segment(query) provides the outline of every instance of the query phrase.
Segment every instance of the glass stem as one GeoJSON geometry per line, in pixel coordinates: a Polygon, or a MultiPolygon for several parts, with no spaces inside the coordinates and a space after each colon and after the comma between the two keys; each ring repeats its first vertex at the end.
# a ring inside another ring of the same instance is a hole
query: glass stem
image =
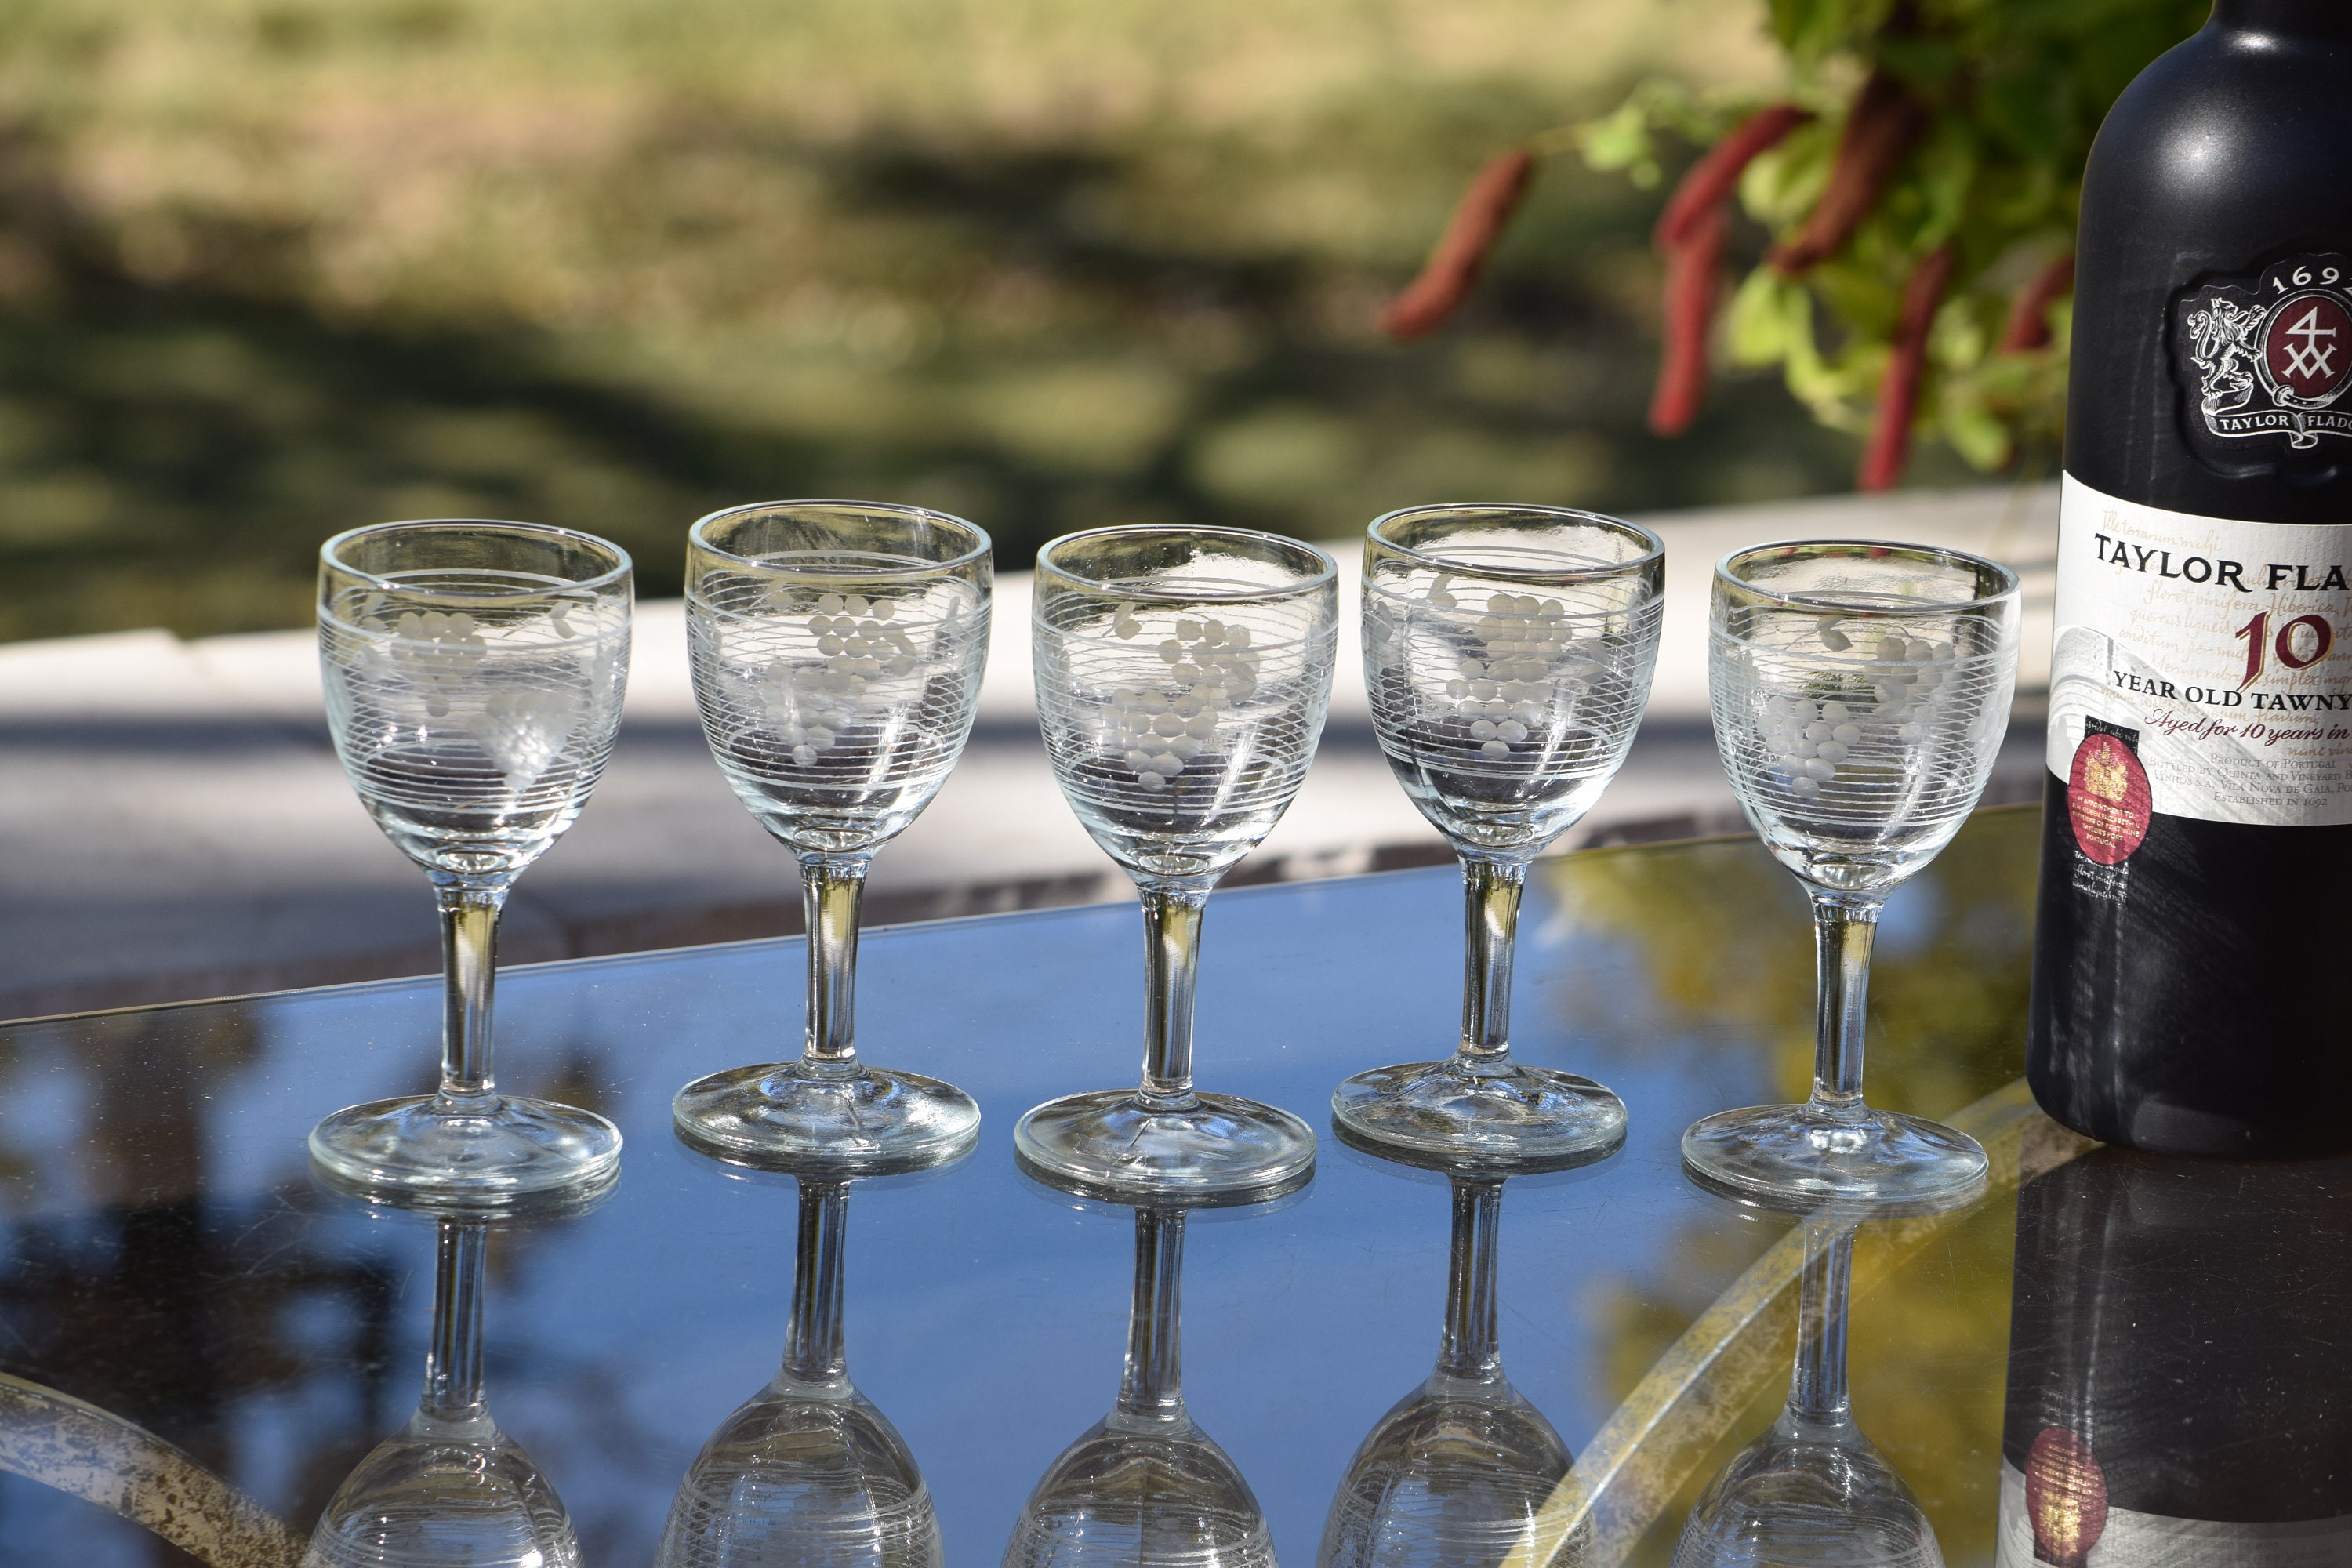
{"type": "Polygon", "coordinates": [[[1144,886],[1140,890],[1146,945],[1147,987],[1146,1048],[1139,1100],[1156,1112],[1187,1110],[1199,1104],[1192,1079],[1193,1015],[1200,933],[1207,889],[1144,886]]]}
{"type": "Polygon", "coordinates": [[[1817,1056],[1811,1105],[1818,1110],[1843,1115],[1857,1114],[1864,1107],[1863,1086],[1867,985],[1873,942],[1883,900],[1815,890],[1812,894],[1817,948],[1817,1056]]]}
{"type": "Polygon", "coordinates": [[[1503,1181],[1454,1177],[1452,1181],[1453,1218],[1445,1319],[1438,1370],[1456,1378],[1484,1380],[1496,1376],[1500,1370],[1496,1298],[1496,1247],[1503,1181]]]}
{"type": "Polygon", "coordinates": [[[1811,1220],[1806,1223],[1806,1258],[1801,1282],[1797,1347],[1788,1406],[1790,1412],[1811,1422],[1842,1422],[1848,1414],[1847,1363],[1847,1315],[1854,1226],[1811,1220]]]}
{"type": "Polygon", "coordinates": [[[488,1226],[444,1219],[438,1223],[432,1327],[422,1408],[425,1415],[445,1421],[463,1421],[481,1416],[485,1408],[482,1389],[482,1317],[488,1226]]]}
{"type": "Polygon", "coordinates": [[[827,1076],[845,1076],[857,1069],[855,1047],[855,990],[860,904],[871,856],[862,853],[836,854],[812,853],[801,857],[807,941],[808,969],[805,1037],[802,1066],[827,1076]]]}
{"type": "Polygon", "coordinates": [[[488,1110],[497,1100],[492,1068],[492,1024],[498,929],[508,889],[504,885],[480,886],[452,880],[436,882],[444,960],[445,996],[442,1079],[438,1098],[443,1105],[464,1110],[488,1110]]]}
{"type": "Polygon", "coordinates": [[[1118,1409],[1127,1415],[1165,1420],[1180,1416],[1184,1409],[1181,1387],[1181,1290],[1185,1215],[1184,1210],[1136,1209],[1135,1262],[1129,1338],[1118,1409]]]}
{"type": "Polygon", "coordinates": [[[844,1279],[843,1258],[849,1183],[802,1180],[793,1289],[783,1365],[784,1373],[803,1384],[828,1384],[843,1381],[846,1373],[843,1314],[844,1279]]]}
{"type": "Polygon", "coordinates": [[[1462,858],[1465,918],[1465,962],[1462,1033],[1457,1060],[1466,1064],[1498,1067],[1507,1060],[1509,1048],[1510,994],[1517,920],[1527,871],[1527,862],[1465,855],[1462,858]]]}

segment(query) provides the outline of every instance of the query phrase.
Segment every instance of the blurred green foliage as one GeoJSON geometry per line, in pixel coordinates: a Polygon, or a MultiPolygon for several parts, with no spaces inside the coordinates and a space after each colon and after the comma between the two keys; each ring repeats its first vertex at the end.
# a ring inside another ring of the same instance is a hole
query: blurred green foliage
{"type": "MultiPolygon", "coordinates": [[[[1711,1052],[1763,1052],[1771,1095],[1795,1101],[1809,1094],[1813,1066],[1815,974],[1811,926],[1798,882],[1748,837],[1659,851],[1636,847],[1548,861],[1552,896],[1583,931],[1629,944],[1648,972],[1656,1015],[1681,1028],[1688,1072],[1703,1075],[1711,1052]]],[[[1937,859],[1898,894],[1883,924],[1871,974],[1864,1093],[1874,1107],[1944,1117],[2021,1076],[2040,822],[2036,806],[1979,811],[1937,859]]],[[[2000,1439],[2016,1200],[2006,1193],[1956,1225],[1856,1302],[1849,1356],[1857,1421],[1918,1494],[1953,1564],[1990,1561],[1997,1501],[1986,1485],[2000,1439]]],[[[1729,1220],[1691,1230],[1661,1250],[1672,1276],[1599,1301],[1608,1354],[1599,1378],[1611,1399],[1622,1399],[1718,1294],[1778,1237],[1778,1226],[1729,1220]]],[[[1677,1521],[1715,1469],[1773,1418],[1787,1391],[1784,1381],[1767,1388],[1664,1516],[1677,1521]]],[[[1645,1541],[1637,1562],[1664,1563],[1674,1534],[1663,1529],[1645,1541]]],[[[1597,1009],[1619,1005],[1612,997],[1585,997],[1597,1009]]],[[[1879,1245],[1866,1230],[1857,1247],[1879,1245]]]]}
{"type": "Polygon", "coordinates": [[[1376,309],[1413,271],[1467,174],[1497,147],[1591,113],[1653,71],[1738,92],[1772,68],[1752,0],[1215,0],[1139,9],[1065,0],[14,0],[0,8],[0,637],[163,624],[186,633],[302,624],[317,542],[337,528],[403,515],[519,515],[603,531],[635,552],[647,594],[676,592],[684,525],[713,506],[790,494],[921,500],[975,518],[1016,567],[1055,531],[1133,519],[1241,523],[1328,538],[1397,504],[1465,497],[1562,501],[1627,510],[1839,489],[1852,457],[1761,383],[1733,390],[1690,440],[1670,447],[1643,434],[1655,284],[1645,245],[1656,197],[1556,159],[1460,330],[1405,350],[1376,337],[1376,309]]]}
{"type": "Polygon", "coordinates": [[[1779,80],[1764,90],[1704,91],[1665,78],[1650,80],[1582,133],[1588,161],[1654,186],[1668,150],[1707,144],[1764,102],[1794,101],[1821,116],[1748,164],[1738,203],[1759,229],[1781,238],[1800,229],[1827,186],[1848,110],[1865,74],[1884,70],[1927,107],[1927,127],[1850,240],[1797,279],[1754,264],[1731,298],[1722,348],[1733,366],[1779,366],[1791,393],[1825,425],[1859,434],[1869,426],[1909,276],[1926,255],[1949,243],[1957,267],[1929,336],[1927,380],[1915,426],[1980,470],[2003,468],[2027,447],[2053,454],[2063,427],[2070,299],[2050,312],[2050,346],[2029,352],[1996,352],[2014,297],[2045,267],[2072,250],[2084,160],[2107,108],[2144,67],[2203,23],[2211,0],[1767,0],[1772,33],[1786,59],[1779,80]]]}

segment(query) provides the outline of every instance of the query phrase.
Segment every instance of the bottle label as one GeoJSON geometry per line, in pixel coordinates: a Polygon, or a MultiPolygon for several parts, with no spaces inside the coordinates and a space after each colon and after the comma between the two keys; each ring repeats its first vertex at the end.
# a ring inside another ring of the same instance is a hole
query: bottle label
{"type": "Polygon", "coordinates": [[[2001,1466],[1995,1568],[2340,1568],[2352,1558],[2352,1517],[2283,1522],[2210,1521],[2174,1518],[2113,1506],[2101,1498],[2095,1507],[2084,1507],[2084,1500],[2063,1497],[2053,1508],[2048,1499],[2039,1518],[2030,1504],[2027,1479],[2005,1458],[2001,1466]]]}
{"type": "Polygon", "coordinates": [[[2213,280],[2184,292],[2174,302],[2175,367],[2181,386],[2197,399],[2190,435],[2216,457],[2248,442],[2310,450],[2327,438],[2352,440],[2352,397],[2336,405],[2352,384],[2352,259],[2335,253],[2294,257],[2275,263],[2251,279],[2213,280]]]}
{"type": "Polygon", "coordinates": [[[2065,476],[2063,487],[2047,763],[2068,785],[2068,811],[2082,855],[2098,866],[2119,866],[2140,846],[2153,814],[2233,824],[2300,826],[2352,822],[2352,525],[2274,524],[2209,518],[2125,502],[2065,476]]]}

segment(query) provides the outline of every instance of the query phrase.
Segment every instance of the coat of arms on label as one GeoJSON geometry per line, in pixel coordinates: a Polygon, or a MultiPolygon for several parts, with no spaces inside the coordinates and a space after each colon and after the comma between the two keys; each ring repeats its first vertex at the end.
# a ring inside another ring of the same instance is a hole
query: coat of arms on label
{"type": "Polygon", "coordinates": [[[2324,435],[2352,439],[2352,407],[2334,407],[2352,379],[2352,259],[2333,253],[2293,258],[2273,264],[2252,280],[2218,280],[2189,289],[2176,301],[2176,356],[2183,384],[2198,397],[2198,421],[2209,435],[2230,441],[2276,436],[2299,450],[2315,447],[2324,435]]]}

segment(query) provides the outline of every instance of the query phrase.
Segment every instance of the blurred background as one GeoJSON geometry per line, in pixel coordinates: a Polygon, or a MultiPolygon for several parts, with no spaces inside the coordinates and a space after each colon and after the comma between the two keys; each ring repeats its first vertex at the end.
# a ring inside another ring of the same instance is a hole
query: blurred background
{"type": "MultiPolygon", "coordinates": [[[[635,551],[646,597],[676,594],[683,526],[713,506],[766,496],[845,494],[925,501],[981,521],[1012,570],[1056,531],[1137,519],[1246,524],[1331,539],[1394,505],[1468,496],[1572,503],[1621,512],[1784,498],[1847,487],[1857,445],[1816,426],[1768,374],[1733,381],[1678,442],[1645,434],[1661,271],[1647,234],[1664,194],[1551,155],[1475,299],[1447,333],[1405,348],[1377,336],[1376,310],[1415,271],[1468,177],[1495,151],[1605,111],[1654,73],[1709,91],[1769,90],[1782,70],[1757,0],[1202,0],[1169,7],[1069,0],[12,0],[0,9],[0,639],[161,626],[184,636],[307,625],[316,543],[339,528],[404,515],[512,515],[596,531],[635,551]]],[[[1930,447],[1911,482],[1952,482],[1964,470],[1930,447]]]]}
{"type": "MultiPolygon", "coordinates": [[[[1028,693],[1026,567],[1048,537],[1109,522],[1230,523],[1339,542],[1389,508],[1461,499],[1565,503],[1653,519],[1670,542],[1665,638],[1642,735],[1604,800],[1559,847],[1740,827],[1708,731],[1703,627],[1709,563],[1760,539],[1867,534],[1979,549],[2033,572],[2055,529],[2045,450],[1987,476],[1923,437],[1901,496],[1851,496],[1858,438],[1789,395],[1777,367],[1722,373],[1694,427],[1672,441],[1648,432],[1664,270],[1650,232],[1674,179],[1740,109],[1795,90],[1823,112],[1733,225],[1727,277],[1757,263],[1788,200],[1828,178],[1832,124],[1895,25],[1869,8],[1710,0],[1206,0],[1158,7],[1024,0],[0,0],[0,1017],[420,973],[438,964],[427,889],[354,801],[328,741],[310,627],[317,545],[345,527],[419,515],[527,518],[610,536],[636,557],[640,602],[628,710],[611,766],[582,820],[518,886],[501,939],[509,963],[785,933],[802,923],[792,863],[736,803],[707,755],[688,680],[678,601],[685,527],[709,510],[757,499],[828,495],[924,502],[978,521],[998,542],[998,626],[973,740],[939,799],[877,862],[869,923],[1133,896],[1055,789],[1028,693]],[[1528,143],[1546,154],[1481,282],[1443,332],[1399,345],[1375,325],[1490,158],[1528,143]],[[1576,129],[1626,104],[1665,102],[1645,170],[1591,168],[1576,129]]],[[[1306,789],[1234,883],[1360,872],[1449,858],[1382,762],[1347,648],[1306,789]]],[[[2103,0],[2103,13],[1961,18],[1969,68],[2041,83],[2068,104],[2084,95],[2063,47],[2108,37],[2135,60],[2162,46],[2098,16],[2168,17],[2182,0],[2103,0]]],[[[1872,302],[1903,287],[1866,230],[1851,264],[1820,268],[1821,343],[1871,387],[1886,352],[1872,302]]],[[[2038,795],[2043,632],[2032,625],[2014,731],[1989,799],[2038,795]]],[[[1971,131],[1972,78],[1944,89],[1958,130],[1971,131]]],[[[1983,289],[1946,314],[2006,308],[1983,289]]]]}
{"type": "MultiPolygon", "coordinates": [[[[1795,502],[1850,489],[1859,442],[1819,425],[1768,370],[1727,377],[1682,439],[1646,432],[1663,270],[1649,237],[1664,193],[1552,154],[1475,294],[1446,332],[1402,347],[1376,332],[1378,310],[1418,268],[1471,175],[1496,152],[1605,113],[1652,76],[1725,97],[1776,92],[1788,69],[1757,0],[0,0],[0,1017],[424,972],[436,964],[429,892],[353,801],[327,744],[307,631],[318,542],[339,529],[402,516],[518,516],[604,533],[635,553],[645,608],[623,741],[581,824],[519,884],[503,938],[510,963],[782,932],[800,921],[791,865],[728,794],[696,728],[676,605],[685,526],[718,505],[824,493],[919,501],[978,521],[1013,572],[1055,532],[1124,521],[1237,523],[1337,541],[1391,507],[1468,497],[1567,503],[1622,513],[1795,502]]],[[[1577,897],[1529,945],[1596,942],[1641,974],[1542,1003],[1604,1010],[1638,993],[1759,1079],[1801,1086],[1810,1059],[1808,934],[1792,884],[1746,846],[1706,861],[1607,856],[1570,864],[1577,897]]],[[[1948,538],[2029,563],[2053,512],[2045,489],[2011,484],[1968,497],[1790,506],[1672,521],[1669,638],[1643,737],[1581,841],[1737,826],[1706,729],[1702,625],[1706,563],[1734,543],[1827,531],[1948,538]]],[[[1024,594],[1007,582],[982,728],[940,800],[878,862],[872,921],[1132,896],[1055,795],[1025,703],[1024,594]]],[[[1914,1071],[1911,1108],[1943,1115],[1971,1095],[2019,1004],[2031,882],[2021,849],[1998,860],[1953,857],[1891,913],[1874,1005],[1884,1063],[1914,1071]]],[[[1996,1364],[1941,1275],[1883,1308],[1906,1331],[1856,1367],[1870,1423],[1930,1503],[1955,1564],[1987,1560],[1990,1508],[1948,1454],[1982,1451],[1998,1429],[1998,1382],[1917,1400],[1918,1364],[1996,1364]]],[[[1387,775],[1350,668],[1307,791],[1241,881],[1429,862],[1445,855],[1387,775]]],[[[1617,1399],[1743,1262],[1679,1247],[1662,1287],[1546,1308],[1589,1323],[1590,1342],[1526,1354],[1549,1398],[1617,1399]]],[[[1445,971],[1461,933],[1453,896],[1433,887],[1417,961],[1445,971]]],[[[2038,788],[2040,707],[2028,693],[2002,778],[2038,788]]],[[[792,1033],[798,982],[781,958],[757,1019],[792,1033]]],[[[1909,469],[1920,489],[1983,479],[1930,444],[1909,469]]],[[[1206,1000],[1248,963],[1211,926],[1206,1000]]],[[[515,1032],[572,1026],[533,1006],[524,980],[505,1005],[515,1032]]],[[[2004,1231],[1967,1289],[2006,1291],[2004,1231]]],[[[561,1420],[518,1430],[562,1461],[561,1420]]],[[[1732,245],[1742,270],[1766,239],[1743,219],[1732,245]]],[[[129,1033],[119,1051],[73,1057],[152,1067],[129,1033]]]]}

